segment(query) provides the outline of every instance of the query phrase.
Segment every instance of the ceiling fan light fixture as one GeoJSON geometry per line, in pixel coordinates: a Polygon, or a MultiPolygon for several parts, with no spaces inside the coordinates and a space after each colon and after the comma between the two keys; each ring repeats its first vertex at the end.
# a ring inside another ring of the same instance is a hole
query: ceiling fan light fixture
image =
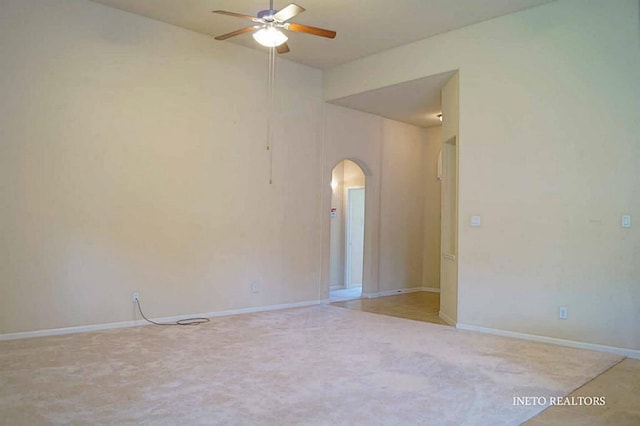
{"type": "Polygon", "coordinates": [[[274,27],[267,27],[259,30],[253,33],[253,38],[260,44],[266,47],[274,47],[279,46],[284,43],[289,39],[285,34],[274,27]]]}

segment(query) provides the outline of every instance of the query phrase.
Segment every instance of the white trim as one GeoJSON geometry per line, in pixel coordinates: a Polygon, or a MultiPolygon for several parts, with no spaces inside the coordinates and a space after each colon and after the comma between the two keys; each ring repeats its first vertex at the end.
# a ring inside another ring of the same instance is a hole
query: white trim
{"type": "Polygon", "coordinates": [[[553,344],[581,349],[594,350],[594,351],[607,352],[625,356],[627,357],[640,359],[640,350],[629,349],[584,342],[563,339],[537,335],[490,328],[466,324],[457,323],[457,328],[459,329],[488,334],[534,341],[553,344]]]}
{"type": "MultiPolygon", "coordinates": [[[[37,337],[51,336],[95,331],[138,326],[151,324],[143,320],[134,320],[101,324],[50,329],[22,332],[0,334],[0,341],[37,337]]],[[[328,303],[328,299],[324,299],[275,305],[252,307],[229,310],[195,314],[187,314],[179,316],[156,318],[152,318],[153,321],[160,322],[174,322],[181,319],[198,317],[209,318],[259,312],[279,310],[293,308],[324,304],[328,303]]]]}
{"type": "Polygon", "coordinates": [[[456,260],[456,255],[448,253],[442,253],[442,258],[447,260],[454,261],[456,260]]]}
{"type": "Polygon", "coordinates": [[[381,291],[377,293],[379,298],[380,297],[388,296],[392,295],[403,294],[418,292],[422,291],[422,287],[416,287],[412,288],[408,288],[391,290],[381,291]]]}
{"type": "Polygon", "coordinates": [[[407,288],[383,291],[375,293],[364,293],[363,291],[362,298],[374,298],[402,294],[418,292],[429,292],[440,293],[440,289],[431,287],[414,287],[412,288],[407,288]]]}
{"type": "Polygon", "coordinates": [[[439,151],[437,162],[437,180],[442,181],[444,177],[443,168],[443,154],[442,150],[439,151]]]}
{"type": "Polygon", "coordinates": [[[364,202],[362,206],[363,212],[363,222],[364,222],[366,203],[366,188],[363,186],[355,186],[351,187],[345,187],[346,190],[343,201],[346,205],[346,209],[344,209],[346,214],[344,219],[345,223],[344,243],[345,245],[345,266],[344,287],[347,288],[362,287],[362,282],[364,279],[364,224],[362,234],[363,238],[362,253],[362,271],[361,282],[354,285],[351,281],[352,275],[352,252],[351,235],[352,229],[351,216],[352,210],[354,206],[352,202],[352,191],[362,191],[364,202]]]}
{"type": "Polygon", "coordinates": [[[108,323],[92,325],[68,327],[62,328],[38,330],[34,331],[10,333],[0,334],[0,341],[19,339],[50,336],[69,334],[96,331],[121,328],[138,326],[148,324],[145,320],[136,320],[134,321],[128,321],[108,323]]]}
{"type": "Polygon", "coordinates": [[[455,320],[454,320],[450,317],[444,313],[440,310],[439,313],[439,317],[448,324],[457,328],[458,328],[459,324],[457,324],[455,320]]]}

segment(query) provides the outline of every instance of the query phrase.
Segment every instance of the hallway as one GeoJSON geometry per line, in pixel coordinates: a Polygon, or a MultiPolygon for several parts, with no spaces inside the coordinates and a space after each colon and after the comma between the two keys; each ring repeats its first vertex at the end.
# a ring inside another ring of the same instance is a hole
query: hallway
{"type": "Polygon", "coordinates": [[[405,293],[396,295],[374,298],[363,298],[352,300],[331,303],[330,305],[356,310],[421,321],[444,325],[448,325],[438,315],[440,303],[440,294],[432,292],[422,292],[405,293]]]}

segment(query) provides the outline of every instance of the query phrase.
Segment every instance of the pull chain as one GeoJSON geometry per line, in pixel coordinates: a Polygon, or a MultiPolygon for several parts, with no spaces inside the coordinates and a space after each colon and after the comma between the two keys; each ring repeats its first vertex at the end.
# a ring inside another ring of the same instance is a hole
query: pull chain
{"type": "MultiPolygon", "coordinates": [[[[269,184],[273,184],[273,142],[272,127],[274,103],[275,81],[275,60],[276,50],[274,46],[269,49],[269,61],[268,84],[268,106],[267,129],[267,143],[266,148],[269,152],[269,184]]],[[[273,12],[273,0],[270,0],[270,5],[269,9],[273,12]]]]}
{"type": "Polygon", "coordinates": [[[272,128],[274,103],[275,89],[275,47],[269,48],[269,59],[268,92],[268,106],[267,129],[267,143],[266,148],[269,152],[269,184],[273,184],[273,133],[272,128]]]}

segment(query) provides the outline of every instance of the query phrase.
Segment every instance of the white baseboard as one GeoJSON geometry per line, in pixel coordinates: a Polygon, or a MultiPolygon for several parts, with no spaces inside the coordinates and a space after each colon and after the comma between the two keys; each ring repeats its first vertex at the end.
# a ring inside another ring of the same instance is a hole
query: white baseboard
{"type": "Polygon", "coordinates": [[[445,314],[441,311],[439,311],[439,317],[448,324],[452,326],[457,327],[456,320],[455,322],[452,318],[445,314]]]}
{"type": "Polygon", "coordinates": [[[38,337],[42,337],[60,335],[78,333],[104,330],[121,328],[138,326],[148,324],[145,320],[136,320],[134,321],[126,321],[100,324],[59,328],[30,331],[24,332],[8,333],[0,334],[0,341],[20,339],[38,337]]]}
{"type": "MultiPolygon", "coordinates": [[[[101,324],[50,329],[22,332],[0,334],[0,341],[37,337],[51,336],[87,332],[130,327],[145,325],[151,324],[144,320],[134,320],[101,324]]],[[[151,318],[154,322],[168,323],[177,321],[186,318],[210,318],[250,313],[270,311],[324,304],[329,300],[313,300],[311,301],[306,301],[275,305],[253,307],[213,312],[158,318],[151,318]]]]}
{"type": "Polygon", "coordinates": [[[383,291],[375,293],[364,293],[363,291],[362,297],[367,298],[373,298],[382,297],[400,294],[404,294],[418,292],[431,292],[440,293],[440,288],[424,287],[412,287],[414,288],[409,288],[390,290],[383,291]]]}
{"type": "Polygon", "coordinates": [[[458,323],[456,327],[463,330],[473,331],[482,333],[515,338],[570,347],[612,353],[632,358],[640,359],[640,350],[636,350],[609,346],[550,337],[490,328],[472,325],[458,323]]]}

